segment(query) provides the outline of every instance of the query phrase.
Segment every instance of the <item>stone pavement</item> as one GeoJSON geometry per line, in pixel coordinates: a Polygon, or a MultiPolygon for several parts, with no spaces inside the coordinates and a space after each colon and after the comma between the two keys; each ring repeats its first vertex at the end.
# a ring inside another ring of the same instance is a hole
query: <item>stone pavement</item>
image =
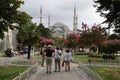
{"type": "Polygon", "coordinates": [[[82,70],[78,68],[78,64],[73,63],[69,64],[71,65],[71,71],[70,72],[66,72],[64,71],[64,67],[62,68],[60,72],[53,72],[54,70],[54,64],[52,67],[52,73],[51,74],[47,74],[46,71],[46,67],[41,67],[39,64],[37,72],[30,77],[29,80],[92,80],[90,79],[89,79],[85,72],[82,70]]]}
{"type": "Polygon", "coordinates": [[[23,55],[19,55],[12,57],[0,57],[0,66],[8,65],[11,64],[12,61],[17,60],[23,60],[28,56],[25,54],[23,55]]]}

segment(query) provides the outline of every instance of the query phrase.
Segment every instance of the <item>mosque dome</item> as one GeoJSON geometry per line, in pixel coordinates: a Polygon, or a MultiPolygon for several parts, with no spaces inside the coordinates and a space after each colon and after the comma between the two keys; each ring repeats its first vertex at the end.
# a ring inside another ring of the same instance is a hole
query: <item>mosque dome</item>
{"type": "Polygon", "coordinates": [[[50,27],[51,32],[53,36],[61,36],[65,35],[70,31],[68,27],[69,26],[67,26],[63,23],[59,21],[57,22],[51,26],[50,27]]]}

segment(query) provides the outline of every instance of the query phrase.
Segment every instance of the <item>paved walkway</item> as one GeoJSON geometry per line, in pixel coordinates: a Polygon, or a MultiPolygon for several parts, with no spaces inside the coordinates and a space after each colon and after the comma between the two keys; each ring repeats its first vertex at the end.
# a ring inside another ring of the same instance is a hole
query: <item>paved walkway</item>
{"type": "MultiPolygon", "coordinates": [[[[70,72],[66,72],[64,71],[64,67],[62,68],[60,72],[53,72],[54,68],[54,62],[52,68],[52,73],[50,74],[46,74],[46,67],[42,67],[39,65],[38,64],[38,68],[37,72],[32,75],[29,79],[30,80],[92,80],[90,79],[89,79],[85,72],[82,70],[78,68],[78,64],[73,63],[69,64],[71,65],[71,71],[70,72]]],[[[25,55],[20,55],[22,56],[17,56],[9,58],[10,57],[0,57],[0,61],[1,59],[0,64],[1,65],[6,65],[6,63],[11,62],[15,60],[23,59],[27,56],[25,55]]]]}
{"type": "Polygon", "coordinates": [[[26,58],[27,55],[19,55],[21,56],[8,57],[0,57],[0,66],[3,66],[11,63],[12,61],[17,60],[24,60],[22,59],[26,58]]]}
{"type": "Polygon", "coordinates": [[[82,70],[78,68],[78,64],[72,63],[71,64],[71,71],[70,72],[66,72],[64,71],[64,67],[62,68],[60,72],[53,72],[54,68],[54,64],[52,67],[52,73],[51,74],[47,74],[46,71],[46,67],[41,67],[39,64],[38,68],[39,67],[36,73],[32,75],[29,79],[30,80],[92,80],[90,79],[89,79],[85,72],[82,70]]]}

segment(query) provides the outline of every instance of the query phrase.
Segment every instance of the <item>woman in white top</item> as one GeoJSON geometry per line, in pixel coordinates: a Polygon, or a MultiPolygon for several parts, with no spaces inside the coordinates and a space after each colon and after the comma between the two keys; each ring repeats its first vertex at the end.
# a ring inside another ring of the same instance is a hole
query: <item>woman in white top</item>
{"type": "Polygon", "coordinates": [[[67,49],[64,53],[63,59],[65,63],[65,72],[70,71],[70,64],[71,58],[71,54],[70,50],[67,49]]]}
{"type": "Polygon", "coordinates": [[[56,71],[60,72],[61,66],[60,67],[61,61],[61,54],[62,54],[60,49],[57,47],[54,53],[55,63],[55,71],[53,72],[58,72],[56,71]],[[58,69],[58,70],[57,71],[57,69],[58,69]]]}

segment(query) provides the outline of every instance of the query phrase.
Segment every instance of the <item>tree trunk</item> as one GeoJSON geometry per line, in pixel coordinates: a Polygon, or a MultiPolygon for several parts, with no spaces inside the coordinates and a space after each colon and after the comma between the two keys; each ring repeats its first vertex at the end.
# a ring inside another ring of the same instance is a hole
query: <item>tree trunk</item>
{"type": "Polygon", "coordinates": [[[102,46],[98,45],[98,54],[101,53],[101,47],[102,46]]]}
{"type": "Polygon", "coordinates": [[[27,58],[29,61],[30,57],[31,49],[31,45],[28,45],[28,54],[27,58]]]}

